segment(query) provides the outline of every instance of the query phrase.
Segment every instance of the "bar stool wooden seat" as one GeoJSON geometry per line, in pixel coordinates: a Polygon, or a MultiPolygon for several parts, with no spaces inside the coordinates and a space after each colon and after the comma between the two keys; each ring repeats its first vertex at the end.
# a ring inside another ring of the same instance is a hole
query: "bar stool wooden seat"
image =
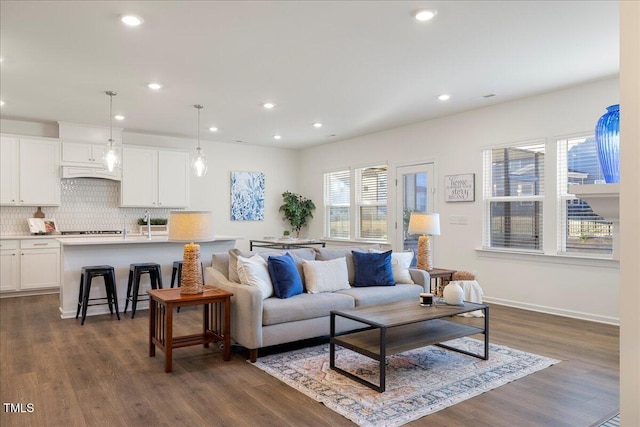
{"type": "Polygon", "coordinates": [[[85,321],[88,306],[97,305],[104,305],[108,304],[110,313],[113,314],[114,306],[118,320],[120,320],[117,297],[116,281],[115,276],[114,267],[107,265],[101,265],[97,266],[82,266],[79,286],[78,305],[76,316],[76,320],[82,311],[81,326],[85,321]],[[95,277],[103,277],[106,293],[106,297],[94,298],[89,298],[92,279],[95,277]],[[101,300],[107,302],[95,303],[90,303],[90,301],[96,301],[101,300]]]}
{"type": "Polygon", "coordinates": [[[162,280],[161,268],[160,264],[154,263],[134,263],[130,265],[124,314],[126,312],[130,301],[132,304],[132,313],[131,318],[134,319],[138,301],[148,301],[149,298],[140,299],[139,297],[146,297],[146,294],[139,294],[140,281],[142,274],[149,274],[151,289],[163,289],[162,280]]]}

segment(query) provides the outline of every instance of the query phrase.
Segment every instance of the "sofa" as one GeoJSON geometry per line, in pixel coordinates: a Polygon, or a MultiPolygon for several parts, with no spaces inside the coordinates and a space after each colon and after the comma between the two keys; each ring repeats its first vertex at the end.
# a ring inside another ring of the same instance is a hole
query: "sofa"
{"type": "MultiPolygon", "coordinates": [[[[243,251],[234,248],[225,253],[213,253],[211,266],[205,268],[205,283],[232,292],[231,305],[231,341],[248,349],[250,360],[256,362],[259,348],[330,335],[330,311],[388,303],[410,299],[419,302],[419,293],[430,291],[430,277],[427,271],[409,268],[413,253],[385,252],[377,245],[371,246],[320,248],[303,248],[284,250],[243,251]],[[274,272],[269,269],[281,259],[290,264],[292,259],[302,284],[304,291],[291,295],[279,297],[270,292],[270,285],[277,291],[276,282],[268,283],[274,272]],[[379,276],[369,276],[379,270],[363,264],[373,257],[381,266],[386,282],[379,282],[379,276]],[[363,279],[374,283],[370,286],[363,279]],[[394,279],[387,278],[390,273],[394,279]]],[[[339,318],[336,327],[338,332],[356,329],[364,325],[347,319],[339,318]]]]}

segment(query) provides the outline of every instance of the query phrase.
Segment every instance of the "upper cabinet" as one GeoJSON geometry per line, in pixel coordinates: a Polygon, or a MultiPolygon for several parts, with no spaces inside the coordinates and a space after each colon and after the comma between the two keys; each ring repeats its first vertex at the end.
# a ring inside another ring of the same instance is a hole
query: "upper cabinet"
{"type": "Polygon", "coordinates": [[[96,144],[76,142],[62,142],[62,178],[87,177],[104,178],[118,180],[121,178],[120,169],[116,168],[114,171],[110,171],[104,167],[103,158],[106,147],[106,144],[96,144]]]}
{"type": "Polygon", "coordinates": [[[184,151],[139,147],[128,147],[123,147],[122,170],[121,205],[128,207],[184,208],[189,206],[189,153],[184,151]]]}
{"type": "Polygon", "coordinates": [[[60,205],[60,177],[59,173],[60,163],[60,146],[57,140],[8,136],[2,135],[0,139],[0,172],[1,176],[0,189],[0,204],[5,205],[40,206],[55,206],[60,205]]]}

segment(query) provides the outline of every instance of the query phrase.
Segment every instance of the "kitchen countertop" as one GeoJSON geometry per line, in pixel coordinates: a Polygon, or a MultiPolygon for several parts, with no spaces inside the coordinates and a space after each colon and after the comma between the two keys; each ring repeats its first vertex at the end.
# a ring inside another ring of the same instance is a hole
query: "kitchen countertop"
{"type": "MultiPolygon", "coordinates": [[[[104,245],[121,244],[142,244],[165,243],[178,243],[184,244],[184,242],[174,242],[169,240],[167,235],[152,235],[150,240],[146,235],[134,234],[127,234],[127,236],[117,235],[98,236],[94,235],[57,236],[57,240],[62,244],[68,246],[104,245]]],[[[208,242],[219,241],[241,240],[243,238],[236,236],[220,235],[216,235],[208,242]]]]}

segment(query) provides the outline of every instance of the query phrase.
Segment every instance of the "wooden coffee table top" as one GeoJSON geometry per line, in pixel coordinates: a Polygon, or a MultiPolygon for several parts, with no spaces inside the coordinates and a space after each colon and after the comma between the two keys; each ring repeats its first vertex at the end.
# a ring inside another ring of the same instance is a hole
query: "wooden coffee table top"
{"type": "Polygon", "coordinates": [[[348,318],[378,327],[392,327],[429,320],[452,316],[485,308],[488,305],[469,302],[465,302],[463,306],[454,306],[442,304],[438,304],[431,307],[421,306],[416,298],[416,301],[406,301],[342,310],[334,310],[330,312],[339,316],[348,318]]]}

